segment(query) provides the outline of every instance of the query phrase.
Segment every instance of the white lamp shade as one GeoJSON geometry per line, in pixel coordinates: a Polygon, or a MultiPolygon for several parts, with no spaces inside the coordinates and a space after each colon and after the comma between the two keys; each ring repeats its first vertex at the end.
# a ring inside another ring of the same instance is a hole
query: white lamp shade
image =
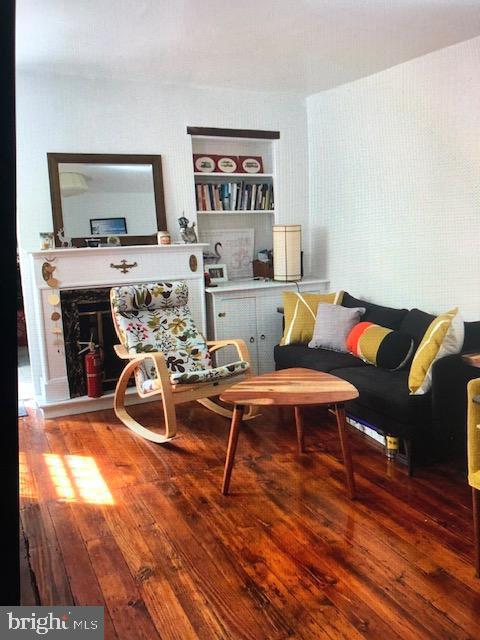
{"type": "Polygon", "coordinates": [[[60,172],[60,188],[62,196],[67,197],[75,195],[79,195],[87,191],[88,191],[88,186],[84,175],[76,172],[60,172]]]}
{"type": "Polygon", "coordinates": [[[283,281],[295,281],[301,279],[301,225],[273,225],[273,252],[274,274],[274,280],[283,281]]]}

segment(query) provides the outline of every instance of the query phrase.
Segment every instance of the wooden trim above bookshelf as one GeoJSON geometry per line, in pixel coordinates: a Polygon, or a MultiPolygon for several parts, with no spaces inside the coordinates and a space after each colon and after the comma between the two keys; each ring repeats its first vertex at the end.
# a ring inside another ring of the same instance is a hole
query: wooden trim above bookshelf
{"type": "Polygon", "coordinates": [[[187,126],[187,134],[194,136],[208,136],[225,137],[244,138],[267,139],[271,140],[280,138],[280,131],[255,130],[219,128],[213,127],[201,127],[187,126]]]}

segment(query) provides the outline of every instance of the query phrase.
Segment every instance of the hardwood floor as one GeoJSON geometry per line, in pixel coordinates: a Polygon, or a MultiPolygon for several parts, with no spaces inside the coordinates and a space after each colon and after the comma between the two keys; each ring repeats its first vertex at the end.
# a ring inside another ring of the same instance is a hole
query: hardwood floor
{"type": "MultiPolygon", "coordinates": [[[[305,409],[305,454],[297,454],[293,413],[282,423],[276,411],[265,409],[262,416],[242,426],[229,497],[221,496],[221,484],[229,422],[194,403],[178,407],[180,437],[168,445],[156,445],[137,438],[107,411],[44,421],[34,415],[20,420],[22,508],[21,516],[27,564],[22,574],[24,603],[53,604],[105,604],[106,638],[124,640],[263,639],[455,639],[480,638],[480,581],[474,577],[470,493],[464,478],[444,466],[422,470],[412,479],[354,433],[351,438],[358,498],[354,503],[347,497],[339,443],[334,421],[324,410],[305,409]]],[[[134,414],[152,425],[163,418],[159,402],[135,407],[134,414]]]]}

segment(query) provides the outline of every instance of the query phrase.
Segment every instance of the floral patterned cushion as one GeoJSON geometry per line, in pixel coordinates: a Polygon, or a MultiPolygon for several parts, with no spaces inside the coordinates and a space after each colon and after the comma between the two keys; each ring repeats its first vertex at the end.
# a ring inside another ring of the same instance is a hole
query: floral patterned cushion
{"type": "MultiPolygon", "coordinates": [[[[237,361],[231,364],[196,372],[182,373],[171,374],[170,379],[173,384],[189,384],[208,383],[239,375],[245,373],[249,368],[249,363],[242,361],[237,361]]],[[[160,389],[160,383],[154,376],[150,378],[143,377],[140,387],[144,393],[160,389]]]]}
{"type": "MultiPolygon", "coordinates": [[[[117,334],[123,346],[131,353],[163,352],[169,372],[182,374],[212,369],[212,360],[204,338],[195,325],[188,306],[188,288],[185,281],[175,281],[122,286],[111,289],[110,296],[112,315],[117,334]]],[[[136,370],[136,384],[142,389],[146,381],[155,378],[155,370],[152,362],[148,361],[136,370]]]]}
{"type": "MultiPolygon", "coordinates": [[[[213,368],[211,357],[204,337],[198,332],[188,307],[188,288],[185,281],[149,283],[111,288],[110,296],[112,315],[117,334],[123,346],[131,353],[163,352],[171,377],[172,384],[181,383],[207,382],[242,373],[249,367],[248,363],[241,361],[222,367],[213,368]]],[[[145,392],[157,389],[156,372],[152,360],[148,359],[136,370],[135,377],[138,388],[145,392]]]]}
{"type": "Polygon", "coordinates": [[[249,363],[245,361],[237,361],[227,365],[196,372],[179,373],[171,374],[170,379],[173,384],[182,383],[192,384],[206,382],[212,382],[245,373],[249,368],[249,363]]]}

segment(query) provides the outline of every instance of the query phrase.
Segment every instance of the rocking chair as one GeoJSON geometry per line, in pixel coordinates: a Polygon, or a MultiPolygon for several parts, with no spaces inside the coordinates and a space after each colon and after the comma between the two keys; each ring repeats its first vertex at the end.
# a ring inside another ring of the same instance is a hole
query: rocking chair
{"type": "MultiPolygon", "coordinates": [[[[249,352],[243,340],[206,341],[196,327],[188,307],[188,288],[185,281],[174,281],[123,286],[112,288],[110,294],[112,316],[115,329],[121,344],[114,347],[118,357],[128,361],[117,382],[114,400],[114,409],[117,416],[125,425],[142,437],[156,443],[166,443],[176,435],[176,405],[194,400],[222,416],[231,417],[232,412],[211,400],[212,396],[218,396],[238,380],[238,375],[251,376],[249,352]],[[128,383],[133,373],[138,395],[143,398],[159,395],[162,399],[165,422],[164,436],[141,425],[125,409],[125,395],[128,383]],[[212,365],[212,353],[231,344],[237,349],[239,359],[231,364],[216,367],[212,365]]],[[[252,408],[245,416],[247,420],[257,414],[252,408]]]]}

